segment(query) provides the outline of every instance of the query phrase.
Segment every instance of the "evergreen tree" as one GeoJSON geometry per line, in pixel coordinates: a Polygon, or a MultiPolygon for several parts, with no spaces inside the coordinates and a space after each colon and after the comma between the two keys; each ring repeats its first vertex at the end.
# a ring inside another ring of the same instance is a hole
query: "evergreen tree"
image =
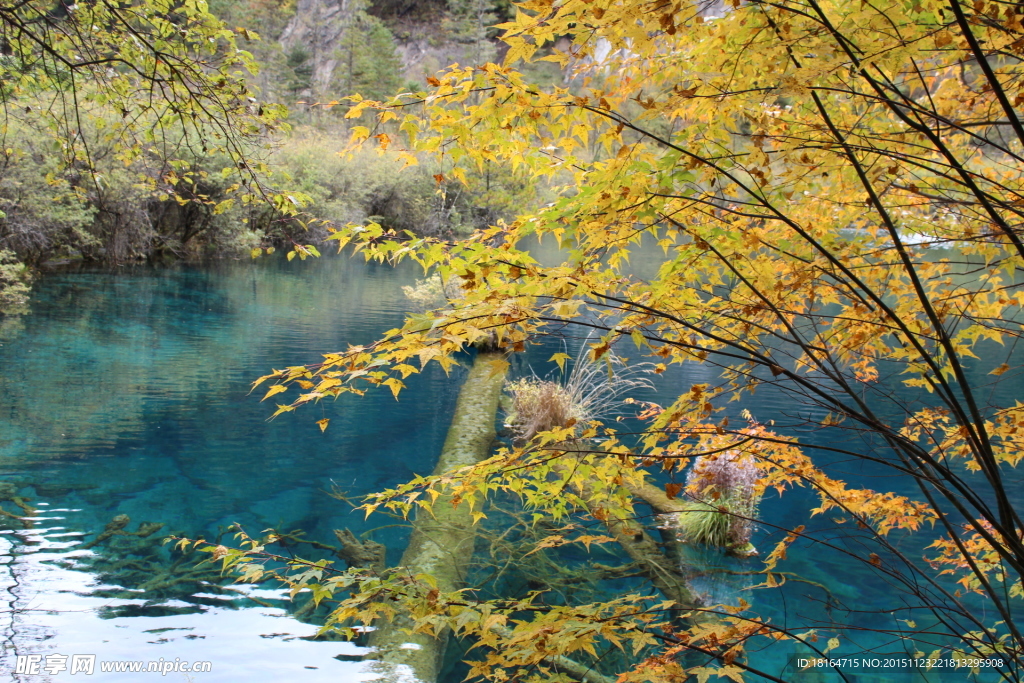
{"type": "Polygon", "coordinates": [[[333,93],[342,96],[357,93],[369,99],[382,100],[390,98],[402,87],[402,64],[397,55],[394,37],[382,21],[366,12],[367,3],[354,0],[348,5],[351,9],[334,56],[337,60],[330,86],[333,93]]]}
{"type": "Polygon", "coordinates": [[[311,62],[309,53],[302,45],[296,45],[287,53],[285,79],[284,87],[288,93],[294,97],[298,97],[310,89],[312,82],[313,66],[311,62]]]}
{"type": "Polygon", "coordinates": [[[491,28],[498,21],[493,0],[449,0],[447,15],[443,23],[444,27],[454,41],[464,46],[462,62],[475,65],[494,61],[497,55],[495,46],[490,39],[492,32],[491,28]]]}

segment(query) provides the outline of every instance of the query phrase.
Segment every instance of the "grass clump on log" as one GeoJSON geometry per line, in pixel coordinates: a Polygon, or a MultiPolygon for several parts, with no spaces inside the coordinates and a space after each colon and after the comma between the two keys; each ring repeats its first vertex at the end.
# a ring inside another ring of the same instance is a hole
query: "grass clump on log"
{"type": "Polygon", "coordinates": [[[757,512],[761,497],[758,485],[761,476],[760,471],[752,457],[734,450],[728,450],[718,453],[704,455],[695,459],[687,478],[687,492],[691,499],[676,516],[679,534],[687,542],[721,547],[734,554],[746,557],[757,553],[751,542],[757,512]]]}
{"type": "Polygon", "coordinates": [[[577,360],[564,383],[540,378],[535,375],[509,383],[505,388],[511,398],[511,405],[506,418],[506,425],[510,428],[517,442],[525,443],[541,432],[587,422],[617,412],[618,398],[639,388],[653,388],[650,380],[644,375],[652,364],[646,363],[627,367],[617,356],[608,354],[606,364],[584,358],[577,360]]]}

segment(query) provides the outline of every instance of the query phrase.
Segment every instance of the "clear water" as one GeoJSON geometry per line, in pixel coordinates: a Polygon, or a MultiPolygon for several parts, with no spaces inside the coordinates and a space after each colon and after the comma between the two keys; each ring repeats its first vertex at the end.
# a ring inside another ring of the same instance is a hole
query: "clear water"
{"type": "MultiPolygon", "coordinates": [[[[0,654],[0,672],[13,670],[15,654],[96,654],[99,660],[211,660],[213,672],[192,677],[197,681],[367,681],[355,644],[309,641],[316,628],[288,617],[279,590],[242,588],[264,604],[196,582],[155,588],[150,580],[167,565],[167,551],[151,541],[169,533],[212,538],[234,523],[256,532],[269,527],[303,530],[309,537],[330,540],[332,529],[347,527],[386,543],[396,562],[408,531],[384,516],[367,520],[327,493],[338,489],[356,497],[430,471],[444,438],[461,375],[432,371],[415,377],[398,402],[387,391],[347,398],[267,422],[271,407],[248,393],[251,381],[271,368],[310,362],[320,353],[370,341],[400,323],[407,305],[400,289],[422,275],[414,268],[393,269],[348,259],[333,258],[299,263],[274,258],[196,268],[67,273],[47,276],[33,292],[32,314],[0,326],[0,483],[9,482],[39,510],[31,529],[0,517],[0,629],[5,649],[0,654]],[[121,538],[80,550],[118,515],[129,515],[131,532],[146,521],[165,525],[149,539],[121,538]],[[322,435],[313,421],[329,416],[332,426],[322,435]]],[[[854,616],[826,604],[824,590],[795,581],[778,591],[746,591],[756,579],[734,577],[704,580],[701,587],[717,598],[744,597],[758,614],[801,631],[826,625],[832,616],[871,629],[906,617],[896,596],[868,567],[839,553],[798,543],[783,569],[828,588],[834,600],[865,612],[854,616]]],[[[808,442],[831,437],[800,431],[801,408],[780,392],[761,390],[746,406],[762,419],[775,417],[808,442]]],[[[764,502],[763,517],[783,527],[804,523],[811,496],[799,492],[764,502]]],[[[660,391],[644,398],[663,401],[694,383],[716,379],[709,367],[674,367],[660,378],[660,391]]],[[[833,457],[830,472],[854,484],[892,489],[892,482],[878,483],[885,471],[833,457]]],[[[947,675],[894,672],[856,674],[859,681],[965,680],[963,672],[947,675]]],[[[778,675],[794,650],[788,643],[755,655],[751,663],[778,675]]],[[[868,631],[839,652],[850,657],[872,648],[902,654],[905,645],[881,642],[868,631]]],[[[536,348],[517,362],[540,369],[556,348],[554,343],[536,348]]],[[[757,570],[758,561],[700,560],[738,570],[757,570]]],[[[52,676],[13,676],[18,681],[79,680],[65,671],[52,676]]],[[[767,524],[754,542],[768,549],[778,534],[767,524]]],[[[97,674],[92,680],[126,681],[126,674],[97,674]]],[[[808,526],[826,528],[831,521],[816,518],[808,526]]],[[[20,512],[9,499],[0,503],[8,512],[20,512]]],[[[1000,387],[1011,395],[1020,384],[1000,387]]],[[[166,679],[188,680],[179,672],[166,679]]]]}
{"type": "MultiPolygon", "coordinates": [[[[384,393],[324,405],[294,419],[266,420],[273,407],[248,394],[251,381],[271,368],[312,361],[325,351],[368,341],[401,321],[406,305],[400,286],[414,282],[416,270],[392,270],[342,258],[289,264],[282,259],[222,264],[209,268],[59,274],[44,278],[34,293],[31,314],[0,332],[0,480],[13,483],[40,510],[32,530],[11,522],[0,536],[5,565],[0,572],[4,593],[0,625],[7,647],[0,660],[0,672],[13,669],[13,654],[96,653],[102,659],[212,660],[214,673],[201,676],[203,681],[358,680],[361,666],[332,658],[357,651],[354,645],[301,640],[316,631],[272,609],[211,591],[206,598],[139,591],[144,580],[121,572],[111,578],[103,543],[89,551],[67,552],[82,539],[90,540],[118,515],[130,516],[129,531],[143,521],[166,524],[153,538],[172,533],[210,538],[235,522],[256,533],[268,527],[303,530],[326,541],[332,529],[348,527],[359,533],[392,521],[385,518],[366,520],[326,493],[336,488],[358,494],[395,484],[431,469],[445,434],[459,376],[428,371],[397,401],[384,393]],[[140,592],[136,600],[125,599],[103,583],[112,579],[140,592]],[[313,422],[323,414],[333,425],[323,435],[313,422]]],[[[378,533],[394,550],[397,561],[403,528],[378,533]]],[[[2,504],[9,512],[20,512],[10,501],[2,504]]]]}

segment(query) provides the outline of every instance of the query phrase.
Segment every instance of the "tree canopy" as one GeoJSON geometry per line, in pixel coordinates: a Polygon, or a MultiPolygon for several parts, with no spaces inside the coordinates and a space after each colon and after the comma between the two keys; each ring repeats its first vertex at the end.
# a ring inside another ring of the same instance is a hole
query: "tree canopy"
{"type": "MultiPolygon", "coordinates": [[[[236,191],[248,187],[260,194],[266,189],[257,181],[267,170],[260,160],[259,147],[267,132],[277,127],[285,108],[259,102],[247,82],[259,69],[242,44],[259,36],[245,28],[230,28],[211,14],[203,0],[180,2],[142,0],[129,3],[16,2],[0,8],[0,90],[4,111],[5,157],[20,154],[26,138],[38,144],[39,133],[52,141],[50,152],[76,173],[75,182],[82,186],[106,182],[96,164],[100,158],[112,156],[126,167],[140,159],[159,159],[164,165],[162,180],[173,186],[197,158],[225,154],[226,171],[240,178],[236,191]]],[[[162,178],[147,177],[143,181],[152,186],[162,178]]]]}
{"type": "MultiPolygon", "coordinates": [[[[1018,615],[1024,552],[1018,494],[1024,403],[995,389],[1021,366],[1013,350],[1021,330],[1019,272],[1024,263],[1024,125],[1020,118],[1024,7],[1009,2],[944,0],[799,0],[708,3],[625,0],[527,0],[501,29],[507,48],[504,63],[452,67],[431,81],[431,91],[386,102],[355,101],[349,117],[375,113],[376,127],[355,127],[354,140],[436,153],[451,169],[436,177],[442,190],[462,180],[461,162],[509,164],[557,185],[560,197],[548,206],[455,243],[390,234],[378,225],[352,226],[333,237],[377,260],[413,259],[444,278],[460,277],[464,295],[455,304],[409,321],[371,345],[330,352],[321,362],[271,373],[268,397],[299,389],[277,412],[382,384],[397,394],[429,362],[449,368],[466,346],[489,338],[512,353],[547,335],[591,332],[590,358],[643,354],[661,373],[671,364],[703,364],[716,379],[686,387],[663,404],[645,406],[646,427],[636,439],[599,422],[563,424],[476,466],[383,493],[366,505],[409,511],[446,490],[477,509],[496,492],[511,492],[540,519],[587,513],[603,520],[635,510],[629,491],[655,482],[670,499],[707,491],[662,480],[699,456],[753,459],[759,492],[806,487],[818,498],[802,525],[783,529],[762,518],[778,539],[760,571],[764,591],[780,586],[790,544],[815,544],[864,564],[893,594],[897,618],[877,627],[908,654],[1002,658],[997,674],[1016,681],[1024,660],[1018,615]],[[723,418],[723,409],[769,384],[790,400],[813,444],[769,423],[778,415],[749,415],[745,425],[723,418]],[[835,457],[861,459],[890,473],[895,491],[849,486],[822,464],[835,457]],[[569,67],[566,86],[544,89],[529,84],[519,67],[538,58],[569,67]],[[657,244],[666,255],[655,277],[632,276],[628,259],[642,242],[657,244]],[[565,249],[562,263],[543,266],[529,251],[536,238],[556,239],[565,249]]],[[[620,681],[668,681],[763,674],[756,654],[766,641],[794,640],[823,656],[854,636],[837,605],[830,624],[787,624],[759,614],[756,597],[730,605],[688,604],[653,591],[585,605],[547,605],[535,595],[515,602],[476,602],[470,594],[439,595],[425,579],[386,579],[355,573],[325,579],[323,572],[301,576],[322,597],[351,588],[331,624],[388,613],[397,598],[427,631],[447,624],[484,645],[473,673],[496,680],[542,674],[548,656],[592,652],[598,643],[633,644],[620,681]]]]}
{"type": "Polygon", "coordinates": [[[173,126],[195,135],[194,145],[210,148],[227,146],[239,154],[240,139],[261,133],[283,113],[279,107],[257,106],[245,78],[259,71],[250,54],[239,46],[238,39],[253,40],[259,36],[245,28],[232,29],[212,15],[203,1],[159,2],[73,4],[58,2],[20,2],[0,9],[3,49],[4,100],[8,117],[19,114],[15,107],[31,114],[33,98],[38,98],[54,129],[65,137],[69,148],[81,139],[82,117],[90,104],[108,105],[118,113],[123,121],[112,125],[126,143],[126,152],[141,152],[137,145],[157,139],[173,126]]]}

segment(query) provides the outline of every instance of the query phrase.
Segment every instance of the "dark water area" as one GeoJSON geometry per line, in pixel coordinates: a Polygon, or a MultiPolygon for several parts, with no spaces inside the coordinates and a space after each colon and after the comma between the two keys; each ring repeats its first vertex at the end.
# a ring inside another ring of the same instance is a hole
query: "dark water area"
{"type": "MultiPolygon", "coordinates": [[[[230,540],[229,525],[237,524],[257,534],[268,527],[303,531],[308,538],[331,542],[333,529],[349,528],[388,545],[390,562],[397,562],[408,532],[405,526],[381,515],[368,519],[328,493],[337,490],[355,498],[430,472],[443,443],[463,370],[446,375],[437,368],[410,378],[398,402],[386,390],[319,405],[269,421],[273,399],[260,404],[261,391],[248,394],[253,380],[275,368],[314,362],[322,353],[369,342],[400,323],[410,307],[400,288],[423,276],[416,267],[390,268],[343,257],[295,262],[272,258],[207,266],[52,274],[34,289],[30,315],[0,321],[0,493],[13,491],[38,509],[30,529],[9,518],[0,518],[0,675],[14,669],[15,655],[96,654],[98,660],[211,661],[212,672],[192,675],[194,681],[369,681],[355,644],[311,641],[316,628],[290,617],[283,591],[273,587],[232,587],[260,600],[260,604],[218,586],[157,580],[174,559],[159,540],[169,534],[230,540]],[[82,549],[120,515],[130,516],[129,532],[148,522],[165,525],[147,538],[123,537],[82,549]],[[323,435],[314,421],[326,417],[332,421],[323,435]]],[[[748,590],[761,578],[733,575],[697,581],[715,599],[745,598],[757,614],[801,632],[817,627],[827,641],[829,619],[854,623],[866,630],[835,652],[844,657],[870,652],[906,655],[908,644],[882,641],[869,631],[909,617],[896,592],[869,567],[840,552],[798,542],[780,569],[801,577],[778,590],[748,590]]],[[[807,443],[869,450],[873,445],[846,435],[805,431],[802,418],[819,410],[768,386],[729,412],[737,420],[741,406],[807,443]]],[[[806,520],[815,498],[806,490],[766,498],[755,545],[767,550],[781,535],[776,529],[802,524],[825,530],[835,525],[826,516],[806,520]]],[[[831,475],[857,485],[916,495],[884,467],[846,456],[822,454],[831,475]]],[[[666,403],[694,383],[717,381],[714,368],[673,365],[641,399],[666,403]]],[[[853,681],[963,681],[966,674],[895,670],[850,674],[853,681]]],[[[779,676],[797,651],[787,642],[751,655],[756,666],[779,676]]],[[[549,340],[515,361],[515,372],[547,372],[546,361],[563,343],[549,340]]],[[[760,560],[731,560],[708,552],[693,560],[737,572],[758,570],[760,560]]],[[[997,386],[993,402],[1011,403],[1022,382],[1015,380],[997,386]]],[[[80,680],[67,670],[39,676],[11,675],[13,681],[80,680]]],[[[132,675],[97,671],[91,680],[132,681],[132,675]]],[[[935,536],[928,534],[901,542],[917,551],[935,536]]],[[[861,543],[852,531],[835,546],[848,549],[861,543]]],[[[0,505],[9,512],[20,513],[10,495],[0,505]]],[[[999,363],[987,360],[975,369],[981,375],[999,363]]],[[[573,354],[585,339],[563,342],[573,354]]],[[[181,673],[170,673],[165,680],[190,680],[181,673]]],[[[822,681],[843,680],[833,673],[823,673],[822,681]]]]}

